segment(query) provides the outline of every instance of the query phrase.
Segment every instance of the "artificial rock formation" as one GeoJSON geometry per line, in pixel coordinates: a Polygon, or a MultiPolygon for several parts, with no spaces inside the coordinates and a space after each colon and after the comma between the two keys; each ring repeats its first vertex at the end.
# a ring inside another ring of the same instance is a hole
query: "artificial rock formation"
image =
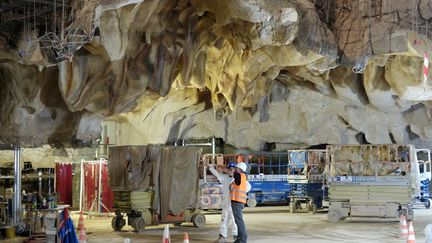
{"type": "MultiPolygon", "coordinates": [[[[68,163],[72,162],[77,163],[81,162],[82,159],[89,160],[94,160],[95,154],[95,148],[88,148],[88,147],[76,149],[68,148],[58,148],[52,147],[48,145],[44,145],[36,148],[25,148],[21,149],[21,162],[32,162],[32,168],[36,169],[41,168],[51,168],[55,167],[54,162],[63,163],[68,163]]],[[[13,167],[14,156],[14,152],[11,150],[4,150],[0,152],[0,167],[13,167]]]]}
{"type": "Polygon", "coordinates": [[[42,48],[35,48],[31,55],[21,57],[16,54],[24,44],[22,38],[15,41],[15,47],[7,41],[3,41],[0,53],[1,115],[0,139],[4,142],[20,141],[25,144],[62,143],[81,145],[90,145],[100,136],[100,120],[107,119],[117,122],[117,144],[165,143],[187,138],[204,138],[215,135],[236,146],[260,149],[265,142],[274,142],[281,148],[333,143],[414,143],[420,146],[432,139],[431,112],[432,87],[430,81],[423,79],[423,56],[431,46],[430,40],[432,29],[428,24],[432,15],[429,8],[432,1],[372,0],[350,1],[314,0],[269,0],[261,1],[229,0],[215,1],[183,0],[142,1],[138,0],[96,0],[90,1],[74,1],[73,16],[82,16],[69,23],[73,27],[82,26],[91,33],[91,40],[67,57],[56,61],[42,48]]]}

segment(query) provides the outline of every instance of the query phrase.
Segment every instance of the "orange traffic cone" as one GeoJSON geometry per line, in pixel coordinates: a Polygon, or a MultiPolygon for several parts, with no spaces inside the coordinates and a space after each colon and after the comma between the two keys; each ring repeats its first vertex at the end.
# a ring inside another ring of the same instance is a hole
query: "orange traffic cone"
{"type": "Polygon", "coordinates": [[[80,215],[78,224],[77,228],[80,229],[81,229],[81,228],[83,224],[84,219],[83,218],[83,213],[84,212],[80,211],[80,215]]]}
{"type": "Polygon", "coordinates": [[[165,230],[164,228],[162,243],[170,243],[170,242],[169,226],[167,225],[165,225],[165,230]]]}
{"type": "Polygon", "coordinates": [[[401,215],[400,218],[400,223],[399,238],[406,239],[408,236],[408,227],[406,221],[406,219],[404,215],[401,215]]]}
{"type": "Polygon", "coordinates": [[[409,224],[408,234],[407,243],[414,243],[416,242],[415,237],[412,221],[410,221],[409,224]]]}
{"type": "Polygon", "coordinates": [[[79,243],[86,243],[86,236],[83,219],[83,214],[81,210],[80,215],[78,226],[79,232],[79,239],[78,237],[79,243]]]}
{"type": "Polygon", "coordinates": [[[185,232],[184,235],[184,239],[183,243],[189,243],[189,240],[188,233],[185,232]]]}

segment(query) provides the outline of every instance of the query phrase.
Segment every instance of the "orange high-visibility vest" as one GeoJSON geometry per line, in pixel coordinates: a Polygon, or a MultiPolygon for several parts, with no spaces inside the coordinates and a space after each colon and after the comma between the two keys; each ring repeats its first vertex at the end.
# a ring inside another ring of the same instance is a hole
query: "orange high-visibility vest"
{"type": "Polygon", "coordinates": [[[246,175],[242,173],[240,173],[241,177],[241,182],[239,186],[235,184],[235,182],[234,180],[231,184],[231,190],[230,194],[231,198],[231,201],[239,202],[245,204],[246,204],[247,198],[247,191],[246,193],[247,188],[247,184],[246,175]]]}

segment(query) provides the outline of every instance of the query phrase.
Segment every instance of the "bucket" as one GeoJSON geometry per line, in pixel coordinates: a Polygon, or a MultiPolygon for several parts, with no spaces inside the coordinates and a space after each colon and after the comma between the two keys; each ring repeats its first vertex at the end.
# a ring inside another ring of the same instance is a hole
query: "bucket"
{"type": "Polygon", "coordinates": [[[15,238],[15,228],[11,227],[6,227],[5,230],[5,234],[6,238],[10,239],[15,238]]]}

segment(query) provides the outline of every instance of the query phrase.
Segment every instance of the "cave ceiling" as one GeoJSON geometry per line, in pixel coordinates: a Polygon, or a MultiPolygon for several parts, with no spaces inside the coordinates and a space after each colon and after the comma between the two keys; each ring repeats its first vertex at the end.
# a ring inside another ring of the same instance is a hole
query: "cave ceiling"
{"type": "Polygon", "coordinates": [[[10,0],[0,3],[0,142],[37,146],[44,144],[83,146],[92,145],[100,136],[102,119],[117,122],[117,144],[163,143],[181,139],[216,136],[235,146],[261,149],[264,143],[274,143],[290,147],[306,147],[319,144],[340,143],[412,143],[425,147],[432,138],[431,114],[432,86],[430,78],[423,78],[424,57],[431,50],[432,16],[432,0],[269,0],[257,1],[235,0],[204,1],[200,0],[74,0],[61,1],[10,0]]]}

